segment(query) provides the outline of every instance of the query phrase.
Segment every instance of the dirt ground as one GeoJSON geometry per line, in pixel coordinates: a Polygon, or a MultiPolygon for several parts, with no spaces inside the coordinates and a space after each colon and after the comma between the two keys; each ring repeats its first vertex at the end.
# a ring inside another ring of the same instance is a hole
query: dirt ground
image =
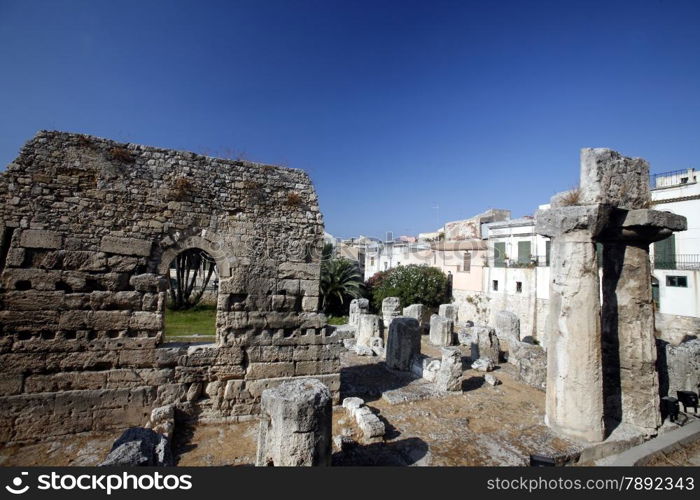
{"type": "MultiPolygon", "coordinates": [[[[460,348],[463,353],[464,379],[461,393],[438,393],[433,385],[415,376],[389,372],[379,357],[360,357],[348,351],[342,354],[341,397],[360,396],[385,424],[387,431],[384,442],[368,444],[361,443],[359,428],[340,406],[334,410],[333,434],[350,437],[354,441],[342,450],[335,448],[332,459],[333,465],[423,465],[446,466],[495,465],[529,465],[531,454],[566,458],[580,452],[578,444],[555,437],[543,423],[545,393],[521,383],[516,378],[511,365],[503,363],[492,373],[503,382],[495,387],[485,384],[482,373],[471,370],[467,349],[460,348]]],[[[233,424],[203,424],[192,427],[178,425],[174,440],[174,452],[179,465],[204,466],[249,466],[255,464],[257,419],[233,424]]],[[[9,447],[0,450],[0,465],[96,465],[106,457],[119,432],[104,432],[68,436],[51,442],[9,447]]],[[[428,356],[440,358],[439,349],[427,343],[425,337],[421,351],[428,356]]]]}
{"type": "Polygon", "coordinates": [[[700,439],[693,442],[676,450],[666,453],[661,453],[656,456],[646,465],[651,466],[700,466],[700,439]]]}

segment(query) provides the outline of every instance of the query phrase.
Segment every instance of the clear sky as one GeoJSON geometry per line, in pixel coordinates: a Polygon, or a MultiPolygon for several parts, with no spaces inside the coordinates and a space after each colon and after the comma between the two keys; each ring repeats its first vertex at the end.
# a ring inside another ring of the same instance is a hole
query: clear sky
{"type": "Polygon", "coordinates": [[[23,143],[41,129],[67,130],[138,143],[212,154],[234,152],[248,159],[306,169],[316,184],[328,231],[337,236],[407,234],[433,230],[446,221],[465,218],[489,208],[510,208],[515,216],[530,214],[553,193],[576,185],[580,147],[609,147],[650,160],[653,172],[700,166],[700,0],[606,1],[322,1],[57,1],[0,0],[0,165],[10,163],[23,143]]]}

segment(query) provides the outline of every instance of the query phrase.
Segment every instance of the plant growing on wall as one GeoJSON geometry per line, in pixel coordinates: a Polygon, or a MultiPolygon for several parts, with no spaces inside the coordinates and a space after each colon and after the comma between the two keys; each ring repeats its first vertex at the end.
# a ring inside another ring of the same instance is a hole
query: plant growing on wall
{"type": "Polygon", "coordinates": [[[344,258],[332,258],[323,260],[321,267],[320,289],[321,299],[321,307],[325,313],[335,316],[340,316],[347,315],[349,311],[349,304],[352,299],[361,297],[362,287],[362,278],[357,263],[344,258]]]}
{"type": "Polygon", "coordinates": [[[216,265],[213,259],[205,252],[199,249],[189,249],[179,254],[173,261],[169,278],[169,294],[170,300],[169,307],[174,310],[183,310],[192,308],[199,303],[216,269],[216,265]]]}
{"type": "MultiPolygon", "coordinates": [[[[425,265],[411,265],[399,266],[383,273],[383,276],[379,276],[372,285],[372,299],[373,305],[377,310],[381,309],[381,304],[385,297],[399,297],[402,305],[409,305],[419,303],[429,307],[437,307],[441,304],[449,302],[449,279],[441,270],[425,265]]],[[[376,275],[370,279],[374,279],[376,275]]]]}

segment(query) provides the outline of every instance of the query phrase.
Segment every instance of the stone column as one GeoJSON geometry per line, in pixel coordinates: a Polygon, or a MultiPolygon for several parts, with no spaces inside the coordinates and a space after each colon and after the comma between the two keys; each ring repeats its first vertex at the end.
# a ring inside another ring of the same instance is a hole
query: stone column
{"type": "Polygon", "coordinates": [[[594,239],[605,226],[610,211],[603,205],[587,206],[567,206],[537,212],[537,233],[551,237],[551,263],[550,306],[546,329],[549,344],[547,353],[546,422],[551,428],[568,436],[592,442],[601,441],[604,437],[603,381],[601,351],[601,334],[599,276],[594,239]]]}
{"type": "Polygon", "coordinates": [[[331,452],[332,404],[330,390],[317,379],[296,379],[284,383],[274,388],[264,390],[261,397],[261,411],[256,466],[330,466],[331,452]]]}
{"type": "Polygon", "coordinates": [[[438,346],[449,346],[453,344],[453,322],[451,319],[435,314],[433,314],[430,319],[430,324],[429,339],[432,344],[438,346]]]}
{"type": "Polygon", "coordinates": [[[402,315],[406,317],[411,317],[417,319],[419,322],[421,330],[421,333],[425,333],[429,329],[430,317],[430,313],[429,309],[422,304],[413,304],[403,308],[403,312],[402,315]]]}
{"type": "Polygon", "coordinates": [[[674,214],[644,209],[634,210],[615,210],[615,222],[605,234],[603,278],[603,335],[602,342],[605,382],[605,414],[613,426],[617,422],[630,424],[650,435],[661,425],[659,383],[656,361],[657,357],[653,300],[651,292],[651,267],[649,255],[649,243],[666,237],[673,231],[685,230],[686,226],[685,218],[674,214]]]}
{"type": "Polygon", "coordinates": [[[510,347],[510,343],[516,343],[520,341],[520,324],[518,316],[509,311],[504,310],[497,313],[495,319],[495,330],[499,340],[507,342],[510,347]]]}
{"type": "Polygon", "coordinates": [[[386,350],[386,364],[389,369],[404,371],[410,371],[412,358],[420,354],[421,350],[421,335],[418,321],[414,318],[398,317],[393,319],[389,331],[386,350]]]}
{"type": "Polygon", "coordinates": [[[446,318],[451,319],[454,324],[457,324],[458,320],[457,314],[459,310],[455,304],[442,304],[439,306],[438,313],[439,315],[446,318]]]}
{"type": "Polygon", "coordinates": [[[461,391],[462,387],[462,369],[461,352],[456,348],[444,347],[441,352],[442,356],[440,367],[437,374],[435,382],[439,390],[444,391],[461,391]]]}
{"type": "Polygon", "coordinates": [[[360,298],[358,299],[354,299],[350,302],[349,313],[349,318],[348,323],[358,328],[361,315],[369,313],[369,300],[365,298],[360,298]]]}
{"type": "Polygon", "coordinates": [[[381,337],[380,320],[379,316],[371,314],[363,314],[359,316],[357,332],[356,337],[357,341],[357,345],[368,347],[371,347],[371,339],[374,337],[381,337]]]}
{"type": "Polygon", "coordinates": [[[400,300],[398,297],[386,297],[382,302],[382,311],[383,327],[385,332],[389,331],[390,325],[394,318],[401,315],[400,300]]]}

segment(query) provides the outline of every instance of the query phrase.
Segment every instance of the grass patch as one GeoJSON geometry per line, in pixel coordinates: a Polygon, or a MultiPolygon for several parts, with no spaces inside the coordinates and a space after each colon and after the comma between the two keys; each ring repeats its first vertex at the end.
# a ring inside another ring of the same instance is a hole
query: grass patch
{"type": "Polygon", "coordinates": [[[165,315],[165,336],[170,338],[175,337],[188,337],[197,334],[215,337],[216,329],[216,306],[210,305],[198,305],[188,310],[176,311],[167,308],[165,315]]]}
{"type": "Polygon", "coordinates": [[[348,323],[348,316],[344,316],[336,317],[331,316],[327,318],[327,323],[330,325],[343,325],[348,323]]]}

